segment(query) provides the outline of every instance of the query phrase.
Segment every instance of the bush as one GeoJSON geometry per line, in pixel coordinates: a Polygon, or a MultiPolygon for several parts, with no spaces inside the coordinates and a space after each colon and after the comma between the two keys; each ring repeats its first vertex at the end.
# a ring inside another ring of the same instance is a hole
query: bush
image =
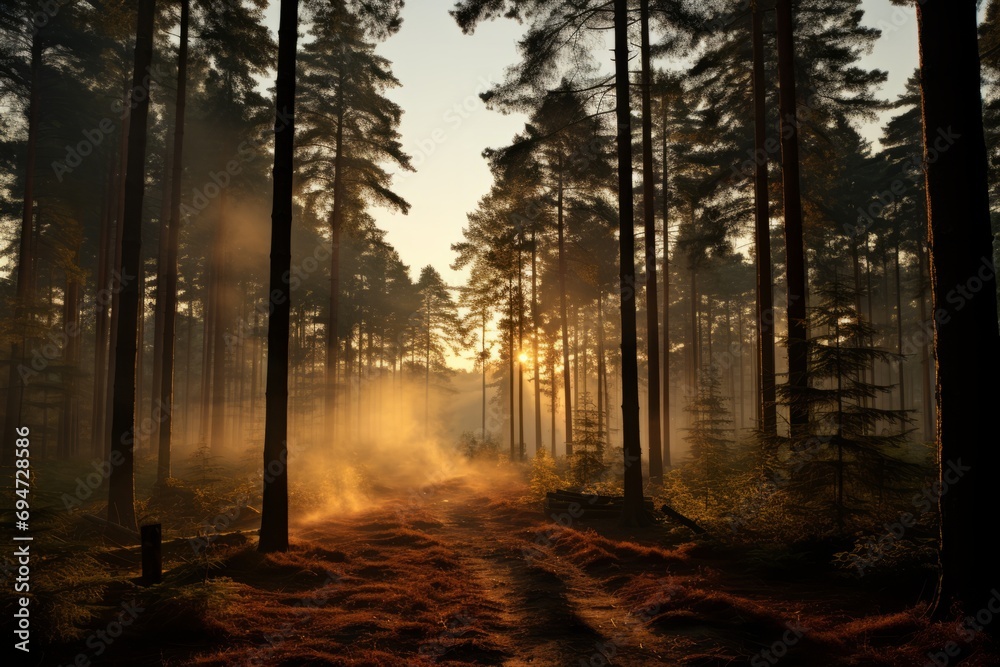
{"type": "Polygon", "coordinates": [[[543,449],[539,449],[531,463],[530,486],[532,498],[543,499],[546,493],[565,485],[558,473],[556,461],[543,449]]]}
{"type": "Polygon", "coordinates": [[[467,458],[471,460],[480,459],[496,460],[500,454],[500,445],[494,434],[488,431],[483,435],[473,431],[466,431],[461,434],[458,445],[459,451],[467,458]]]}

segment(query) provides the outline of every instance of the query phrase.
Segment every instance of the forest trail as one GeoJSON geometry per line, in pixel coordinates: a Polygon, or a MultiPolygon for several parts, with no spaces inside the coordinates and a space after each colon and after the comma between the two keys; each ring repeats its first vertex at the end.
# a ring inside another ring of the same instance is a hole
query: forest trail
{"type": "Polygon", "coordinates": [[[370,493],[379,503],[365,510],[300,521],[292,528],[293,544],[288,553],[257,554],[253,537],[233,533],[217,540],[205,561],[190,561],[167,570],[164,590],[140,599],[148,610],[105,657],[103,665],[285,666],[308,665],[379,666],[413,665],[598,666],[603,665],[713,667],[767,664],[760,655],[800,626],[807,631],[782,647],[781,665],[914,665],[915,654],[875,653],[921,627],[907,614],[886,615],[876,599],[862,591],[832,595],[838,583],[817,578],[795,583],[748,572],[735,553],[658,525],[632,535],[612,523],[586,525],[542,514],[540,504],[526,499],[526,484],[499,474],[459,477],[420,485],[393,482],[370,493]]]}
{"type": "Polygon", "coordinates": [[[610,665],[717,664],[713,662],[691,662],[692,649],[700,642],[686,628],[683,634],[651,632],[648,622],[666,610],[660,608],[676,581],[670,570],[674,562],[691,569],[669,552],[631,545],[618,554],[607,551],[608,543],[592,532],[593,545],[581,538],[586,534],[545,519],[537,506],[516,500],[527,489],[495,480],[504,489],[475,489],[464,477],[392,494],[378,507],[349,516],[333,516],[300,525],[292,533],[300,536],[290,554],[265,557],[243,555],[244,563],[227,561],[223,568],[233,580],[255,589],[242,591],[225,624],[231,642],[228,650],[190,657],[176,664],[223,665],[272,664],[395,665],[610,665]],[[265,570],[285,571],[280,588],[265,570]]]}

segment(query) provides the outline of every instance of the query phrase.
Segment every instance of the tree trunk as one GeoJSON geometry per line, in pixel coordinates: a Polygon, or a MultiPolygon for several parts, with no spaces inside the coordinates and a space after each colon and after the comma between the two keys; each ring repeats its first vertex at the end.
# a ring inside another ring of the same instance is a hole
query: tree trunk
{"type": "Polygon", "coordinates": [[[105,403],[107,391],[106,386],[107,377],[106,372],[109,348],[110,307],[108,290],[109,286],[109,253],[114,221],[112,204],[114,200],[115,160],[109,160],[107,182],[101,228],[99,236],[97,279],[95,294],[96,309],[95,316],[95,360],[91,420],[91,456],[103,457],[106,444],[106,416],[105,403]]]}
{"type": "Polygon", "coordinates": [[[662,485],[663,469],[660,416],[660,362],[656,257],[655,202],[655,176],[653,164],[650,51],[649,34],[649,0],[640,0],[641,47],[641,94],[643,185],[643,210],[645,241],[645,258],[646,280],[645,285],[647,368],[647,392],[649,471],[650,482],[656,485],[662,485]]]}
{"type": "MultiPolygon", "coordinates": [[[[169,134],[161,178],[161,200],[157,254],[154,310],[152,372],[150,399],[150,415],[152,419],[164,403],[161,395],[162,385],[163,355],[166,296],[164,287],[167,255],[171,201],[167,184],[171,182],[172,168],[173,142],[170,140],[177,123],[169,134]]],[[[157,428],[150,432],[150,449],[159,452],[159,429],[157,428]]]]}
{"type": "Polygon", "coordinates": [[[798,126],[795,86],[792,0],[776,0],[780,126],[786,262],[788,339],[788,386],[790,390],[790,434],[792,438],[805,437],[808,426],[808,408],[803,399],[808,383],[807,370],[806,279],[799,167],[798,126]]]}
{"type": "Polygon", "coordinates": [[[215,232],[211,257],[211,274],[212,285],[211,294],[213,301],[211,346],[212,344],[211,385],[211,429],[210,446],[213,453],[217,454],[225,450],[226,442],[225,414],[226,410],[225,390],[226,378],[226,327],[223,320],[228,314],[228,282],[226,261],[227,209],[228,199],[224,190],[219,198],[219,216],[215,232]]]}
{"type": "MultiPolygon", "coordinates": [[[[995,477],[1000,449],[985,445],[981,435],[992,428],[992,415],[1000,401],[1000,392],[994,382],[980,383],[978,378],[996,378],[1000,372],[1000,335],[997,324],[996,280],[988,192],[987,155],[984,136],[977,31],[976,1],[927,0],[917,6],[920,57],[924,146],[933,298],[936,313],[943,309],[947,317],[935,317],[938,412],[937,436],[942,485],[953,479],[959,465],[967,467],[961,480],[939,496],[941,577],[936,607],[938,615],[950,615],[954,603],[960,613],[976,613],[990,599],[992,589],[1000,583],[999,561],[992,557],[992,532],[983,526],[983,511],[995,504],[995,477]],[[958,286],[982,290],[984,295],[965,298],[961,310],[947,299],[958,286]]],[[[987,626],[990,633],[997,633],[996,623],[987,626]]]]}
{"type": "Polygon", "coordinates": [[[330,434],[335,433],[338,396],[339,311],[340,291],[340,244],[343,214],[343,132],[344,110],[343,75],[341,71],[336,100],[336,112],[337,122],[335,141],[334,174],[334,198],[331,216],[331,255],[329,325],[327,332],[326,369],[327,397],[327,429],[330,434]]]}
{"type": "Polygon", "coordinates": [[[139,302],[139,282],[134,279],[141,271],[141,235],[145,171],[146,135],[149,100],[143,86],[152,62],[155,0],[139,0],[133,79],[134,99],[130,116],[124,214],[121,227],[122,247],[122,260],[119,270],[123,277],[120,298],[120,313],[117,324],[117,343],[114,349],[115,367],[110,449],[111,453],[108,492],[108,521],[133,531],[137,530],[134,500],[134,484],[135,380],[139,302]]]}
{"type": "Polygon", "coordinates": [[[569,353],[566,275],[564,208],[563,195],[563,162],[561,154],[558,166],[557,205],[557,228],[561,331],[563,365],[563,381],[565,424],[565,454],[568,460],[572,455],[573,449],[572,403],[571,394],[569,353]]]}
{"type": "MultiPolygon", "coordinates": [[[[899,356],[897,361],[898,369],[899,403],[899,411],[906,411],[906,397],[904,379],[903,335],[902,316],[901,282],[900,269],[900,247],[897,233],[894,256],[894,262],[896,309],[897,352],[899,356]]],[[[900,426],[901,432],[905,434],[907,425],[903,422],[900,426]]]]}
{"type": "MultiPolygon", "coordinates": [[[[62,432],[57,445],[61,459],[67,459],[77,454],[79,447],[79,399],[77,395],[80,347],[79,325],[80,307],[80,283],[74,278],[70,278],[67,283],[64,302],[64,329],[68,335],[64,350],[63,368],[64,378],[64,397],[60,422],[62,432]]],[[[79,249],[77,249],[74,258],[74,263],[79,263],[79,249]]]]}
{"type": "Polygon", "coordinates": [[[541,362],[539,356],[539,349],[538,340],[539,334],[537,300],[537,255],[536,232],[533,226],[531,236],[531,245],[532,249],[531,266],[532,274],[531,297],[532,347],[532,359],[534,374],[535,449],[536,457],[543,447],[542,436],[541,389],[541,362]]]}
{"type": "Polygon", "coordinates": [[[290,289],[287,277],[291,264],[291,240],[293,185],[295,73],[298,9],[298,0],[281,0],[280,8],[278,60],[277,69],[275,135],[270,282],[271,307],[269,315],[265,431],[263,458],[264,480],[260,535],[258,550],[262,552],[288,551],[288,498],[287,455],[290,289]]]}
{"type": "Polygon", "coordinates": [[[509,457],[510,461],[516,460],[514,393],[514,325],[514,290],[512,281],[508,280],[508,295],[509,299],[508,312],[509,325],[508,332],[508,369],[509,427],[509,457]]]}
{"type": "Polygon", "coordinates": [[[768,179],[768,154],[766,148],[766,105],[763,12],[758,1],[752,4],[752,32],[755,160],[754,186],[755,208],[755,246],[757,285],[757,348],[760,395],[756,398],[758,427],[764,436],[777,436],[777,424],[775,374],[774,315],[771,257],[768,179]]]}
{"type": "Polygon", "coordinates": [[[481,422],[482,438],[485,443],[486,437],[487,396],[487,359],[485,343],[486,339],[487,317],[485,311],[483,314],[481,344],[481,353],[482,375],[481,382],[482,386],[481,407],[481,422]]]}
{"type": "Polygon", "coordinates": [[[661,405],[663,468],[669,470],[672,466],[670,420],[670,349],[669,318],[670,296],[669,221],[668,159],[667,128],[667,99],[665,94],[662,100],[662,110],[663,120],[661,140],[662,162],[662,205],[663,271],[663,313],[662,336],[662,382],[661,405]]]}
{"type": "Polygon", "coordinates": [[[159,425],[157,483],[162,485],[169,479],[171,471],[171,452],[172,418],[175,408],[173,396],[174,355],[177,301],[177,263],[183,166],[183,150],[186,104],[186,86],[188,51],[189,12],[190,0],[181,0],[180,41],[178,56],[178,72],[174,122],[173,151],[169,220],[167,225],[165,263],[160,286],[164,300],[161,369],[159,395],[161,413],[159,425]]]}
{"type": "MultiPolygon", "coordinates": [[[[111,289],[111,306],[109,336],[109,354],[107,368],[107,377],[105,385],[105,440],[101,456],[106,459],[110,454],[110,436],[107,429],[111,428],[114,399],[113,394],[116,363],[116,356],[114,352],[117,346],[119,326],[121,292],[125,279],[121,272],[123,247],[123,233],[126,190],[126,180],[130,130],[132,117],[131,113],[123,119],[121,125],[122,140],[119,149],[119,170],[117,176],[115,206],[116,210],[115,241],[115,249],[111,289]]],[[[124,95],[126,108],[131,104],[131,91],[126,81],[124,95]]]]}
{"type": "Polygon", "coordinates": [[[518,262],[517,306],[518,354],[518,362],[517,366],[518,374],[518,452],[519,460],[525,460],[524,421],[523,383],[524,378],[523,343],[523,330],[524,310],[523,287],[523,229],[519,229],[517,254],[518,262]]]}
{"type": "Polygon", "coordinates": [[[927,258],[925,250],[926,243],[921,240],[917,260],[919,275],[920,289],[918,297],[920,320],[924,343],[921,347],[921,383],[923,418],[923,428],[924,440],[928,442],[936,437],[935,430],[934,399],[932,392],[932,376],[933,372],[932,363],[931,338],[928,334],[933,325],[928,319],[926,309],[926,302],[927,276],[925,270],[925,262],[927,258]]]}
{"type": "Polygon", "coordinates": [[[620,259],[619,269],[621,304],[622,393],[624,480],[624,496],[622,522],[629,525],[645,524],[648,520],[644,509],[640,438],[635,283],[634,231],[634,206],[632,190],[632,148],[628,61],[628,0],[615,0],[614,7],[615,47],[614,45],[617,131],[618,184],[620,259]]]}

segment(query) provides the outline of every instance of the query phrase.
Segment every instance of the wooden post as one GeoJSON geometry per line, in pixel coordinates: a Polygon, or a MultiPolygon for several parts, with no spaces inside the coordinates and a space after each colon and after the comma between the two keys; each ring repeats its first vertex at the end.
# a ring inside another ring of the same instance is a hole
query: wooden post
{"type": "Polygon", "coordinates": [[[162,537],[161,524],[141,525],[141,552],[142,574],[142,584],[147,586],[160,583],[162,578],[162,537]]]}

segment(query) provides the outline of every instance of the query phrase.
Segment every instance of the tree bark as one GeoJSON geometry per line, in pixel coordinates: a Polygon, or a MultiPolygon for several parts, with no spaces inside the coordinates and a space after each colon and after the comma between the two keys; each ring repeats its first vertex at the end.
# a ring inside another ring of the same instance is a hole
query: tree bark
{"type": "Polygon", "coordinates": [[[628,525],[645,524],[648,519],[644,508],[640,437],[635,283],[634,205],[632,187],[632,147],[628,60],[628,0],[615,0],[614,5],[616,115],[617,119],[618,193],[620,255],[619,271],[621,307],[622,393],[624,480],[624,496],[622,522],[628,525]]]}
{"type": "Polygon", "coordinates": [[[340,278],[340,242],[342,230],[343,210],[343,170],[344,74],[341,70],[336,100],[336,110],[337,124],[335,137],[334,180],[333,186],[334,196],[331,218],[331,254],[329,324],[327,332],[326,371],[327,393],[327,431],[332,434],[336,432],[336,419],[338,403],[339,326],[340,278]]]}
{"type": "Polygon", "coordinates": [[[561,154],[558,166],[557,202],[557,228],[558,260],[560,299],[560,313],[563,363],[563,381],[565,424],[565,454],[568,460],[572,455],[573,449],[572,401],[571,396],[569,352],[566,280],[565,235],[563,189],[564,191],[563,172],[563,162],[561,154]]]}
{"type": "Polygon", "coordinates": [[[268,328],[268,343],[265,429],[263,459],[264,478],[261,525],[258,548],[260,552],[288,551],[288,497],[287,452],[290,294],[287,276],[291,266],[291,241],[294,157],[295,64],[298,30],[298,0],[281,0],[280,7],[278,56],[276,87],[276,104],[271,253],[269,293],[272,297],[268,328]]]}
{"type": "Polygon", "coordinates": [[[645,287],[647,366],[647,393],[649,468],[650,483],[662,486],[663,468],[660,415],[660,362],[656,254],[655,203],[655,176],[653,163],[649,18],[649,0],[640,0],[641,48],[641,76],[642,150],[643,174],[643,210],[645,241],[645,260],[646,278],[645,287]]]}
{"type": "Polygon", "coordinates": [[[148,77],[152,60],[155,5],[155,0],[140,0],[138,10],[127,162],[125,182],[125,202],[121,228],[122,245],[120,311],[117,323],[117,343],[114,349],[115,367],[113,394],[110,449],[111,453],[108,492],[108,521],[133,531],[137,530],[134,500],[135,381],[139,306],[139,282],[135,279],[141,272],[141,236],[145,172],[146,134],[149,105],[148,77]]]}
{"type": "Polygon", "coordinates": [[[797,106],[795,88],[793,24],[791,0],[776,0],[777,47],[778,53],[780,140],[781,149],[786,263],[788,339],[788,386],[790,390],[790,434],[792,438],[805,437],[808,427],[808,408],[803,399],[808,385],[807,366],[806,279],[800,182],[797,106]]]}
{"type": "Polygon", "coordinates": [[[662,227],[663,249],[662,269],[663,277],[663,314],[661,355],[662,361],[662,382],[661,405],[663,468],[668,471],[672,466],[670,421],[670,356],[669,309],[670,305],[669,214],[667,115],[667,98],[665,94],[662,99],[662,130],[661,141],[662,163],[662,227]]]}
{"type": "Polygon", "coordinates": [[[165,263],[160,286],[164,300],[159,397],[161,414],[159,423],[158,446],[157,484],[164,484],[171,474],[172,417],[175,407],[173,396],[174,357],[177,301],[177,261],[180,225],[180,210],[183,169],[183,151],[186,103],[190,0],[181,0],[180,37],[173,142],[173,153],[170,200],[170,212],[166,233],[165,263]]]}
{"type": "Polygon", "coordinates": [[[775,377],[774,314],[771,258],[768,178],[768,154],[766,148],[766,105],[763,14],[759,1],[754,0],[752,7],[752,35],[755,163],[754,184],[755,212],[755,245],[757,288],[757,351],[760,395],[756,398],[758,427],[764,436],[776,436],[777,424],[775,377]]]}
{"type": "MultiPolygon", "coordinates": [[[[982,513],[995,504],[995,474],[1000,467],[997,448],[984,442],[981,435],[992,430],[992,416],[1000,402],[1000,391],[994,382],[979,383],[978,378],[996,378],[1000,372],[1000,334],[997,323],[996,281],[988,192],[987,152],[984,135],[977,30],[976,1],[927,0],[917,6],[928,219],[934,313],[944,311],[946,316],[934,316],[937,396],[937,441],[942,485],[953,479],[959,463],[969,469],[939,497],[941,578],[936,605],[938,615],[947,616],[955,606],[960,613],[976,613],[990,599],[992,590],[1000,583],[1000,561],[991,557],[993,532],[983,527],[982,513]],[[971,292],[977,284],[983,295],[970,294],[960,309],[948,300],[958,284],[971,292]]],[[[986,631],[997,633],[995,622],[986,631]]]]}
{"type": "Polygon", "coordinates": [[[226,385],[226,358],[227,354],[226,329],[223,319],[228,313],[229,298],[226,260],[227,210],[228,197],[223,189],[219,199],[219,215],[214,237],[211,259],[211,294],[213,302],[211,322],[212,333],[211,338],[212,351],[211,358],[211,427],[210,446],[213,453],[217,454],[223,451],[226,445],[226,429],[225,425],[226,407],[225,393],[226,385]]]}
{"type": "Polygon", "coordinates": [[[541,391],[541,362],[539,356],[539,350],[538,339],[539,335],[537,297],[537,256],[536,233],[534,226],[531,233],[531,245],[532,249],[531,266],[532,275],[531,298],[532,346],[532,360],[534,375],[535,449],[536,456],[543,449],[542,434],[541,391]]]}

